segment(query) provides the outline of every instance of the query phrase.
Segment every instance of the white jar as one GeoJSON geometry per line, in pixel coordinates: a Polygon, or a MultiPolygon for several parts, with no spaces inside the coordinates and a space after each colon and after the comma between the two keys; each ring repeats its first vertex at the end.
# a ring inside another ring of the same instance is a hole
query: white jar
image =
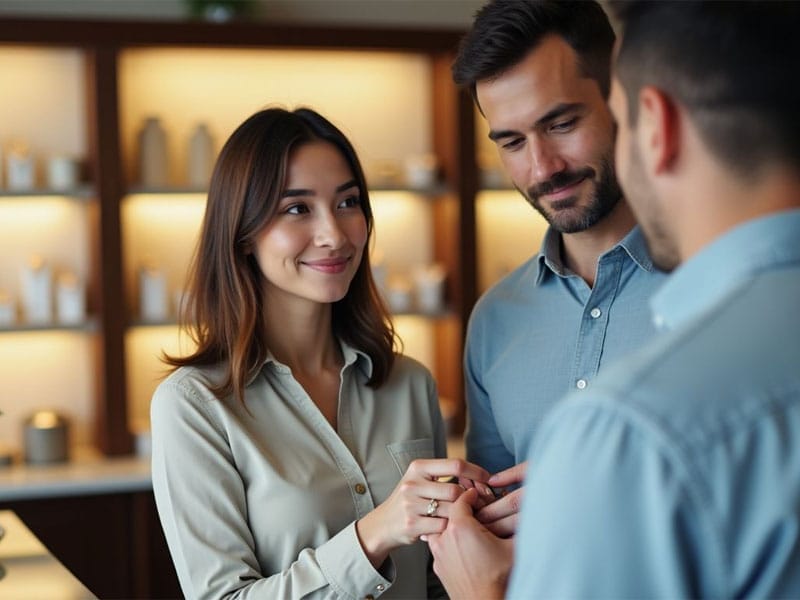
{"type": "Polygon", "coordinates": [[[79,178],[78,162],[72,157],[60,155],[56,155],[48,158],[46,174],[48,187],[53,190],[71,190],[77,187],[79,178]]]}

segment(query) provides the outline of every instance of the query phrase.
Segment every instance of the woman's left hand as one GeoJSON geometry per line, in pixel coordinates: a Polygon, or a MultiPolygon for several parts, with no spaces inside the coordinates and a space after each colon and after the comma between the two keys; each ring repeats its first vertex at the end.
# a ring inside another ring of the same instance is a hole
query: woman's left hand
{"type": "Polygon", "coordinates": [[[451,504],[463,493],[466,486],[455,482],[446,482],[439,480],[456,477],[460,481],[470,481],[470,488],[478,482],[486,492],[491,493],[484,484],[490,474],[480,467],[460,459],[420,459],[412,462],[401,480],[388,498],[356,523],[357,531],[365,552],[374,566],[379,567],[392,549],[416,542],[421,535],[443,532],[451,504]]]}

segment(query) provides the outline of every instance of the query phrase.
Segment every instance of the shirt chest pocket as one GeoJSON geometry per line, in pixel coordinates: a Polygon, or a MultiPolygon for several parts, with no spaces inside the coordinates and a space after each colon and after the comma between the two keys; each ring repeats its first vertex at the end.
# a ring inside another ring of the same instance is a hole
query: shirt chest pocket
{"type": "Polygon", "coordinates": [[[423,438],[421,439],[409,440],[401,442],[392,443],[387,445],[387,450],[391,456],[401,475],[403,475],[412,461],[416,459],[427,458],[435,458],[433,438],[423,438]]]}

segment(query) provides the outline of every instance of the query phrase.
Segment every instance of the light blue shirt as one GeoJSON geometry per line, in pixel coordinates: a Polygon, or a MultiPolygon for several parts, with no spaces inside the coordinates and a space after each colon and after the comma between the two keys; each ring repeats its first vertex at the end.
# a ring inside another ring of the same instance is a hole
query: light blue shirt
{"type": "Polygon", "coordinates": [[[569,396],[548,418],[531,452],[509,598],[800,598],[800,209],[748,222],[723,235],[678,269],[652,301],[654,319],[665,332],[629,360],[605,370],[586,394],[569,396]]]}
{"type": "Polygon", "coordinates": [[[664,280],[664,275],[654,269],[638,226],[615,246],[599,258],[594,285],[591,289],[583,279],[565,267],[561,260],[561,235],[549,229],[539,253],[503,279],[480,299],[471,316],[465,352],[466,394],[469,420],[466,438],[467,458],[494,473],[523,461],[545,415],[554,404],[572,389],[590,390],[597,374],[605,364],[638,348],[656,334],[649,315],[647,301],[664,280]]]}

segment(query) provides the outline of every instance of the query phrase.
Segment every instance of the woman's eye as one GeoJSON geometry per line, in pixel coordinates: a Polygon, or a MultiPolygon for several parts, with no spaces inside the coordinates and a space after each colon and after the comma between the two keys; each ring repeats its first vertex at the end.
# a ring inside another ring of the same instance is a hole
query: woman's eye
{"type": "Polygon", "coordinates": [[[303,214],[308,212],[308,208],[303,204],[292,204],[284,209],[284,214],[296,215],[303,214]]]}
{"type": "Polygon", "coordinates": [[[346,197],[339,205],[339,208],[350,208],[360,206],[361,201],[359,196],[354,195],[346,197]]]}

